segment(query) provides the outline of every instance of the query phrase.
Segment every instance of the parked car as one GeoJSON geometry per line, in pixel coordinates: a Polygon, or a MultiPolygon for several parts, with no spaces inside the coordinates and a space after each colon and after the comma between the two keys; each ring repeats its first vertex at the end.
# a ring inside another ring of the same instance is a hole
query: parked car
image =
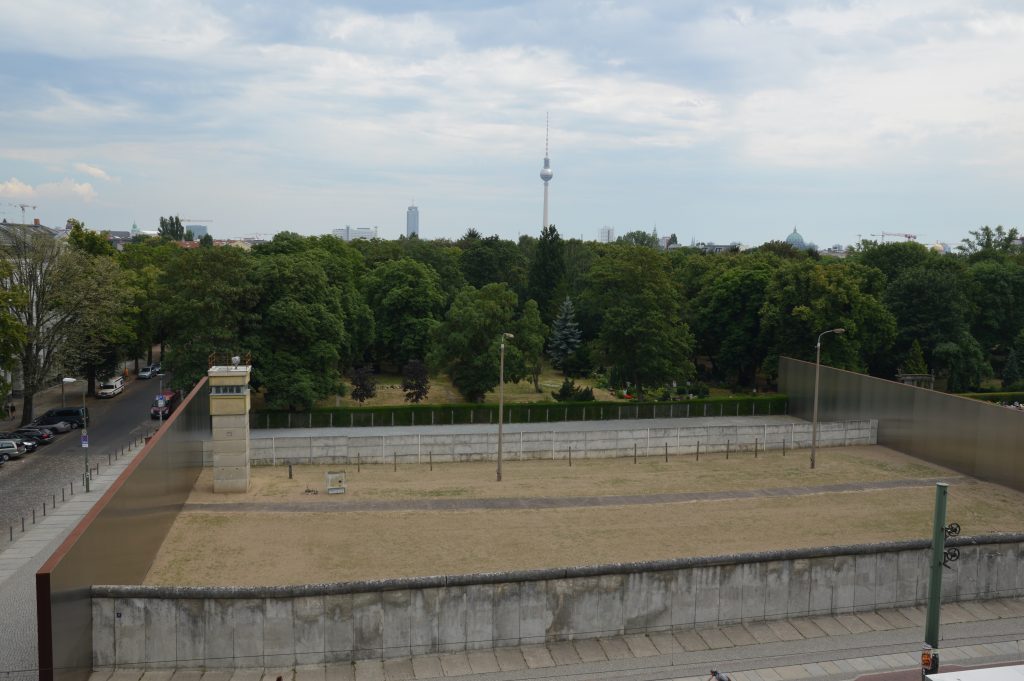
{"type": "Polygon", "coordinates": [[[89,425],[89,411],[87,407],[63,407],[51,409],[44,413],[39,420],[41,424],[51,420],[62,420],[67,422],[74,428],[81,428],[89,425]]]}
{"type": "Polygon", "coordinates": [[[13,430],[14,434],[24,439],[32,439],[41,444],[51,444],[55,439],[54,433],[43,427],[24,427],[13,430]]]}
{"type": "Polygon", "coordinates": [[[156,376],[162,373],[162,365],[159,361],[150,365],[150,367],[152,376],[156,376]]]}
{"type": "Polygon", "coordinates": [[[104,398],[111,398],[124,391],[125,385],[125,379],[121,376],[115,376],[102,381],[97,392],[97,397],[104,398]]]}
{"type": "Polygon", "coordinates": [[[63,420],[56,416],[48,417],[44,415],[35,419],[31,422],[33,426],[43,426],[57,434],[69,432],[72,428],[72,424],[67,421],[63,420]]]}
{"type": "Polygon", "coordinates": [[[38,444],[34,439],[28,438],[23,438],[14,433],[8,432],[0,432],[0,440],[5,439],[9,439],[19,441],[24,445],[28,453],[34,452],[38,448],[38,444]]]}
{"type": "Polygon", "coordinates": [[[137,378],[142,379],[150,379],[158,372],[154,372],[151,366],[144,366],[139,370],[137,378]]]}
{"type": "Polygon", "coordinates": [[[21,458],[27,451],[23,444],[17,440],[6,439],[0,441],[0,461],[8,461],[6,460],[21,458]]]}

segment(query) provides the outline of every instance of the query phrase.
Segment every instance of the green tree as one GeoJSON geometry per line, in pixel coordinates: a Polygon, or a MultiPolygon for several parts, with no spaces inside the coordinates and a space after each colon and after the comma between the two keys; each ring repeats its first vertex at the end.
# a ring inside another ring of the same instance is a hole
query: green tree
{"type": "Polygon", "coordinates": [[[555,295],[565,275],[565,267],[564,244],[555,226],[551,225],[542,229],[540,237],[533,252],[529,267],[529,279],[528,296],[537,302],[542,320],[549,324],[555,313],[555,295]]]}
{"type": "Polygon", "coordinates": [[[319,400],[338,391],[341,381],[342,352],[350,343],[340,289],[329,282],[325,267],[326,255],[314,249],[290,253],[262,253],[255,258],[253,276],[258,295],[245,343],[252,351],[254,383],[265,389],[267,405],[271,407],[309,409],[319,400]]]}
{"type": "Polygon", "coordinates": [[[482,238],[466,238],[462,247],[461,268],[467,282],[478,289],[492,283],[506,283],[517,295],[525,293],[527,277],[527,262],[515,243],[500,239],[496,236],[482,238]]]}
{"type": "Polygon", "coordinates": [[[205,248],[212,248],[214,244],[212,236],[209,234],[205,234],[199,239],[200,247],[205,248]]]}
{"type": "Polygon", "coordinates": [[[925,361],[923,351],[920,343],[915,339],[912,344],[910,350],[907,355],[902,368],[904,373],[911,374],[918,374],[922,375],[928,373],[928,367],[925,361]]]}
{"type": "Polygon", "coordinates": [[[160,274],[156,294],[159,306],[155,311],[157,327],[164,329],[167,348],[164,366],[173,373],[173,388],[190,388],[206,374],[211,353],[237,354],[247,349],[242,340],[248,330],[256,323],[255,306],[260,297],[254,275],[255,271],[251,254],[236,248],[183,250],[182,257],[169,260],[160,274]]]}
{"type": "Polygon", "coordinates": [[[98,233],[85,228],[84,222],[70,217],[67,221],[68,237],[68,243],[75,249],[92,255],[103,256],[113,256],[116,251],[109,241],[107,232],[98,233]]]}
{"type": "Polygon", "coordinates": [[[429,266],[403,256],[397,260],[381,262],[365,275],[362,288],[365,292],[367,302],[374,312],[375,328],[374,354],[378,362],[400,368],[411,359],[429,355],[430,334],[443,315],[445,300],[437,273],[429,266]]]}
{"type": "MultiPolygon", "coordinates": [[[[447,373],[455,386],[467,401],[478,402],[499,383],[499,344],[502,333],[514,328],[517,297],[504,283],[493,283],[478,289],[468,285],[457,295],[444,321],[434,329],[430,365],[436,369],[447,373]]],[[[506,358],[512,364],[515,360],[514,346],[507,350],[506,358]]]]}
{"type": "Polygon", "coordinates": [[[939,342],[933,350],[933,361],[939,375],[946,376],[948,392],[962,392],[978,388],[983,378],[991,374],[991,368],[986,361],[980,346],[974,338],[965,332],[958,339],[939,342]]]}
{"type": "Polygon", "coordinates": [[[566,297],[563,301],[558,313],[553,323],[548,346],[548,353],[552,360],[552,365],[566,373],[566,363],[581,345],[582,341],[581,332],[575,318],[575,309],[570,298],[566,297]]]}
{"type": "Polygon", "coordinates": [[[26,303],[24,289],[17,285],[12,285],[12,269],[10,263],[0,260],[0,395],[9,395],[12,387],[9,378],[17,366],[21,351],[26,339],[26,328],[12,311],[24,308],[26,303]]]}
{"type": "Polygon", "coordinates": [[[172,241],[182,241],[185,236],[185,231],[180,219],[178,216],[168,217],[169,218],[160,217],[159,222],[158,234],[159,238],[172,241]]]}
{"type": "Polygon", "coordinates": [[[604,257],[596,261],[590,272],[584,302],[591,312],[600,311],[601,323],[595,346],[599,356],[615,373],[633,385],[637,394],[642,396],[645,389],[674,381],[684,381],[693,377],[694,369],[692,358],[694,339],[688,327],[681,319],[678,291],[671,281],[667,261],[664,254],[636,246],[618,246],[614,257],[604,257]]]}
{"type": "Polygon", "coordinates": [[[616,242],[620,244],[657,249],[660,245],[656,234],[652,233],[648,233],[641,230],[633,230],[617,238],[616,242]]]}
{"type": "Polygon", "coordinates": [[[546,334],[548,330],[541,319],[537,302],[531,299],[524,304],[522,313],[516,325],[514,344],[518,349],[523,361],[525,372],[532,382],[537,393],[541,392],[539,379],[543,366],[543,360],[546,334]]]}
{"type": "Polygon", "coordinates": [[[961,254],[971,257],[988,254],[993,252],[1002,253],[1019,252],[1021,248],[1018,242],[1020,234],[1016,228],[1006,229],[1000,225],[993,229],[986,225],[976,230],[969,231],[969,238],[963,239],[957,249],[961,254]]]}
{"type": "Polygon", "coordinates": [[[428,370],[426,365],[418,359],[411,359],[403,366],[403,376],[402,389],[404,392],[404,399],[408,402],[419,403],[428,396],[430,386],[428,370]]]}

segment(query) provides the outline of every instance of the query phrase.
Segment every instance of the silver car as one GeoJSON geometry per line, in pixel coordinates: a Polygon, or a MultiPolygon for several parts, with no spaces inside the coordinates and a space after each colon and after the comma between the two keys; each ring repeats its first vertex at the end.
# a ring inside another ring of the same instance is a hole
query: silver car
{"type": "Polygon", "coordinates": [[[0,441],[0,461],[5,462],[11,459],[15,459],[20,458],[26,454],[27,450],[21,441],[6,439],[0,441]]]}

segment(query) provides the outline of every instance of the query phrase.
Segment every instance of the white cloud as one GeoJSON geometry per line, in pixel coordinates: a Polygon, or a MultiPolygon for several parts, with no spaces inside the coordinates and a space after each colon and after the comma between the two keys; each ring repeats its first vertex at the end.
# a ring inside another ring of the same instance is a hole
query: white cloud
{"type": "Polygon", "coordinates": [[[0,182],[0,196],[17,199],[32,199],[35,195],[35,189],[31,186],[14,177],[5,182],[0,182]]]}
{"type": "Polygon", "coordinates": [[[12,177],[10,181],[0,183],[0,195],[7,196],[11,198],[32,200],[43,199],[60,199],[71,198],[80,200],[88,203],[96,199],[97,195],[91,183],[81,183],[67,177],[58,182],[48,182],[33,186],[12,177]]]}
{"type": "Polygon", "coordinates": [[[111,181],[112,179],[107,172],[96,166],[79,162],[74,165],[75,170],[79,171],[92,177],[106,181],[111,181]]]}

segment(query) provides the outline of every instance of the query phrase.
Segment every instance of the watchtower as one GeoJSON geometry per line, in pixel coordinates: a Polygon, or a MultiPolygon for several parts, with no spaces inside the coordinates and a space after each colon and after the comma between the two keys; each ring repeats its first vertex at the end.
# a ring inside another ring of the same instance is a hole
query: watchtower
{"type": "Polygon", "coordinates": [[[243,493],[248,491],[250,480],[249,412],[250,404],[249,378],[251,371],[251,359],[249,355],[227,357],[215,353],[210,356],[208,373],[210,388],[210,411],[212,422],[212,445],[215,493],[243,493]]]}

